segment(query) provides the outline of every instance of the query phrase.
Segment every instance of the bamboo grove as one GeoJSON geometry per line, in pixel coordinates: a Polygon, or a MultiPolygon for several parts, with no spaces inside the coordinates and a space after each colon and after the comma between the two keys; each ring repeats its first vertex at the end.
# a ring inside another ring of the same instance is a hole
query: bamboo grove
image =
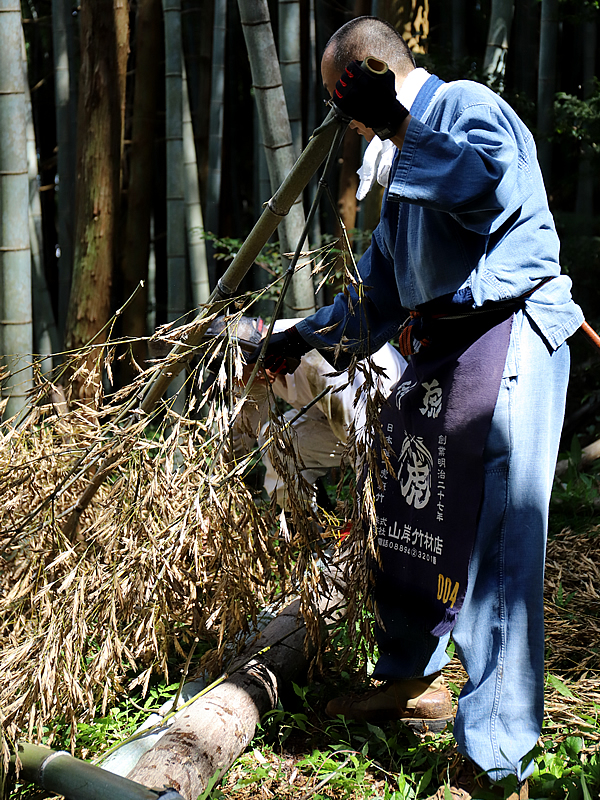
{"type": "MultiPolygon", "coordinates": [[[[100,336],[112,314],[123,305],[117,333],[131,339],[130,349],[138,366],[147,358],[144,338],[162,323],[181,320],[206,300],[226,266],[226,258],[248,232],[326,112],[318,64],[326,40],[339,25],[356,14],[377,13],[400,28],[419,62],[447,80],[466,76],[487,82],[506,96],[533,129],[562,238],[565,268],[576,270],[582,246],[589,260],[596,258],[594,204],[598,117],[595,1],[522,0],[377,2],[334,6],[314,0],[281,3],[193,0],[75,3],[70,0],[2,0],[2,148],[3,243],[4,303],[1,348],[13,376],[4,383],[10,410],[20,408],[31,377],[28,355],[36,353],[44,372],[61,359],[57,354],[80,347],[100,336]]],[[[346,137],[331,188],[346,230],[370,231],[377,219],[379,197],[371,196],[357,204],[355,194],[361,144],[352,130],[346,137]]],[[[294,282],[284,313],[301,317],[326,300],[330,286],[315,297],[316,285],[303,272],[294,282]]],[[[280,227],[278,252],[292,253],[316,187],[314,181],[280,227]]],[[[328,203],[323,203],[310,228],[312,246],[339,235],[339,223],[328,203]]],[[[278,257],[260,259],[241,289],[261,289],[280,264],[278,257]]],[[[595,318],[596,292],[589,296],[585,274],[579,298],[588,318],[595,318]]],[[[136,368],[124,357],[115,378],[120,387],[131,381],[136,368]]],[[[266,314],[273,306],[265,299],[262,309],[266,314]]]]}
{"type": "MultiPolygon", "coordinates": [[[[285,316],[303,316],[327,300],[342,280],[354,281],[352,250],[359,251],[378,218],[380,195],[356,203],[360,138],[349,130],[336,156],[317,212],[309,219],[310,204],[319,190],[318,173],[290,209],[276,235],[255,258],[227,304],[230,336],[199,346],[156,405],[136,415],[137,401],[157,370],[169,370],[169,356],[157,363],[149,354],[157,340],[179,348],[200,312],[208,323],[226,304],[210,305],[228,264],[328,113],[317,66],[329,34],[354,15],[376,13],[400,28],[419,62],[447,80],[466,77],[488,82],[515,105],[534,132],[563,244],[563,258],[588,321],[599,320],[597,214],[598,100],[595,2],[544,0],[410,0],[331,4],[316,0],[270,3],[259,0],[82,0],[0,0],[0,275],[3,439],[0,454],[0,729],[10,743],[20,736],[37,741],[57,717],[70,722],[74,741],[78,721],[102,713],[119,693],[147,687],[157,672],[169,677],[169,658],[185,660],[196,637],[206,646],[199,668],[218,675],[229,652],[262,609],[299,594],[314,639],[320,638],[313,602],[321,578],[317,560],[323,556],[313,522],[325,530],[325,542],[335,547],[341,521],[362,516],[352,493],[339,497],[336,516],[312,520],[305,486],[298,485],[293,500],[294,535],[282,535],[272,506],[258,500],[246,481],[258,455],[237,462],[230,451],[231,424],[240,396],[234,392],[243,367],[234,328],[241,313],[271,317],[300,234],[309,233],[280,309],[285,316]],[[218,364],[218,379],[206,390],[202,376],[211,363],[218,364]],[[92,480],[96,491],[83,501],[92,480]]],[[[359,622],[368,586],[369,533],[356,523],[344,546],[350,622],[359,622]]],[[[587,370],[573,380],[578,396],[592,392],[597,400],[575,424],[590,422],[600,402],[587,370]]],[[[271,432],[282,454],[294,454],[285,424],[275,415],[271,432]]],[[[369,457],[351,436],[347,461],[369,457]]],[[[377,397],[372,397],[366,418],[377,434],[377,397]]],[[[375,378],[366,374],[367,396],[375,378]]]]}

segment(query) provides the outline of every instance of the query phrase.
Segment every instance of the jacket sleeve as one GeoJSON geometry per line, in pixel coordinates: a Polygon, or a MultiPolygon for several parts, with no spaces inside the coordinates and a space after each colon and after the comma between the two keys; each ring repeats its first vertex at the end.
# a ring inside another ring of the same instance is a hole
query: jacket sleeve
{"type": "Polygon", "coordinates": [[[352,285],[347,287],[334,298],[333,303],[320,309],[314,314],[300,321],[296,328],[306,341],[319,351],[328,362],[337,369],[348,368],[353,354],[361,358],[373,354],[397,332],[406,315],[400,303],[394,275],[393,262],[376,230],[371,245],[358,263],[359,279],[352,285]]]}
{"type": "Polygon", "coordinates": [[[497,105],[479,98],[469,103],[464,100],[459,108],[456,103],[443,113],[452,120],[447,129],[437,130],[415,118],[411,119],[389,193],[389,200],[410,203],[448,213],[467,229],[488,236],[500,228],[521,207],[532,192],[534,170],[539,172],[532,135],[517,119],[497,105]]]}

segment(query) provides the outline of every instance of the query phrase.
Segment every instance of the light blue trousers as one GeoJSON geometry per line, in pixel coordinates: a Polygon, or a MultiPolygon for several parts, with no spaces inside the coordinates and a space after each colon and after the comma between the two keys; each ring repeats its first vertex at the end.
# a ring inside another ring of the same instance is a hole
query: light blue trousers
{"type": "MultiPolygon", "coordinates": [[[[521,761],[534,746],[541,730],[543,716],[544,654],[543,588],[548,509],[563,420],[569,369],[569,351],[566,343],[552,353],[523,312],[517,313],[514,320],[505,369],[484,453],[485,469],[484,492],[479,524],[470,564],[467,595],[452,634],[457,652],[469,678],[461,693],[454,728],[459,749],[496,780],[512,773],[523,779],[533,769],[521,761]]],[[[439,638],[415,632],[408,615],[401,619],[397,610],[386,620],[386,608],[378,608],[386,632],[380,639],[380,656],[373,676],[378,679],[396,679],[429,674],[442,669],[449,661],[445,653],[449,636],[439,638]]]]}

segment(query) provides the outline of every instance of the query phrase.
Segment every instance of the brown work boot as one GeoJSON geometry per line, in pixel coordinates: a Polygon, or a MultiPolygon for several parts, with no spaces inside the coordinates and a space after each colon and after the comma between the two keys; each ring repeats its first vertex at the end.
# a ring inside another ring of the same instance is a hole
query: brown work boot
{"type": "Polygon", "coordinates": [[[429,796],[426,800],[448,800],[448,789],[452,800],[492,800],[492,798],[502,798],[502,800],[529,800],[528,783],[526,779],[518,785],[515,776],[511,776],[500,783],[491,782],[485,772],[467,759],[463,759],[458,769],[449,782],[442,785],[433,795],[429,796]]]}
{"type": "Polygon", "coordinates": [[[453,717],[451,696],[444,684],[444,680],[440,673],[423,678],[389,682],[361,695],[352,695],[333,699],[327,704],[326,712],[331,718],[341,715],[348,719],[360,720],[378,724],[389,721],[401,720],[415,730],[423,732],[440,732],[453,717]]]}

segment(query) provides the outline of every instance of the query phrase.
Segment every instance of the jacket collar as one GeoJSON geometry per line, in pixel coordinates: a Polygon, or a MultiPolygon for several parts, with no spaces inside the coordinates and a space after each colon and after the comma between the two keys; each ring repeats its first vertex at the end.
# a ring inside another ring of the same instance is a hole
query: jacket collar
{"type": "Polygon", "coordinates": [[[435,75],[431,75],[424,84],[418,93],[410,109],[411,115],[421,120],[434,94],[445,83],[435,75]]]}

